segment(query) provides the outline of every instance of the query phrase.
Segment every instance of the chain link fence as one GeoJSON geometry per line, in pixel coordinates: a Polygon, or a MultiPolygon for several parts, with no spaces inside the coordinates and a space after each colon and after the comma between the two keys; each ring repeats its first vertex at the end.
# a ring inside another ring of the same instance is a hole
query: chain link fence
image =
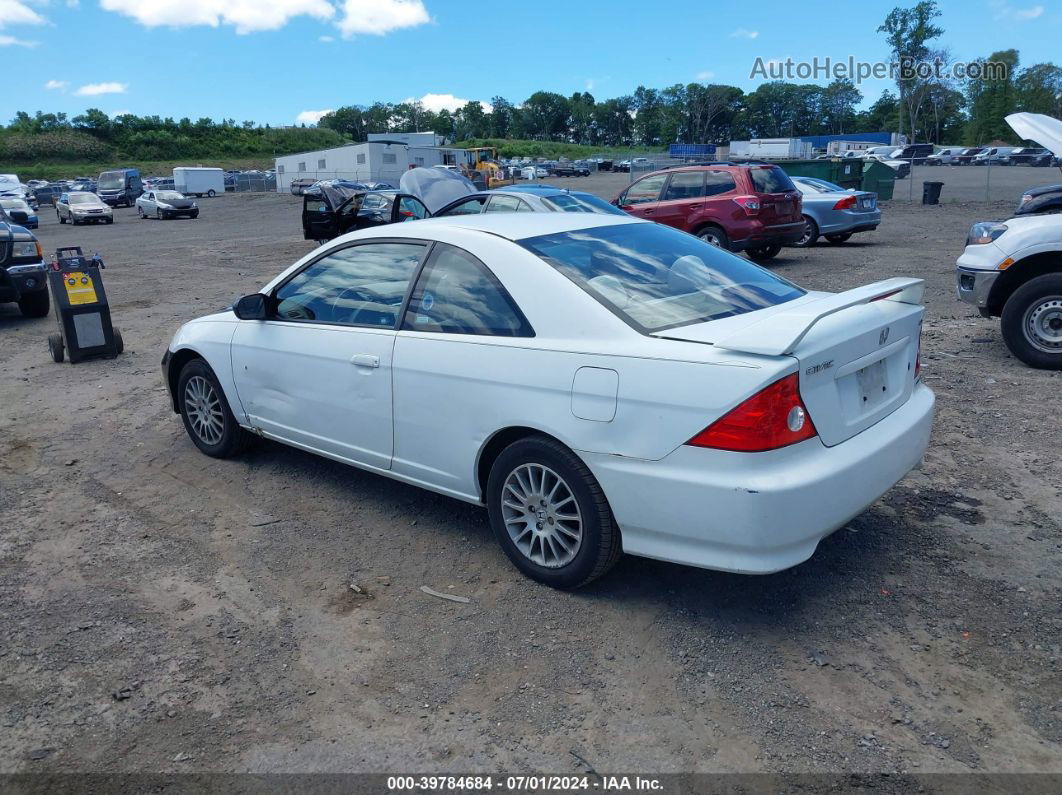
{"type": "Polygon", "coordinates": [[[939,203],[962,202],[1013,202],[1016,207],[1023,192],[1035,186],[1062,183],[1062,169],[1053,166],[1007,165],[989,162],[984,164],[955,164],[933,165],[918,159],[904,160],[909,173],[895,183],[893,201],[922,202],[927,183],[940,183],[939,203]]]}

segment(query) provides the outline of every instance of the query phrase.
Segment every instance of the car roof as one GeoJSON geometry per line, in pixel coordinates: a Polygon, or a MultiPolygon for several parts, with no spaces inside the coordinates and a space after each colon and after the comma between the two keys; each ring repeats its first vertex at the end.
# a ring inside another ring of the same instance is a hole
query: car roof
{"type": "Polygon", "coordinates": [[[392,234],[397,231],[403,236],[419,237],[418,230],[424,230],[434,226],[454,227],[488,233],[513,241],[550,234],[607,226],[635,223],[650,223],[634,217],[592,213],[487,213],[429,218],[410,223],[387,226],[386,231],[376,230],[377,234],[392,234]]]}

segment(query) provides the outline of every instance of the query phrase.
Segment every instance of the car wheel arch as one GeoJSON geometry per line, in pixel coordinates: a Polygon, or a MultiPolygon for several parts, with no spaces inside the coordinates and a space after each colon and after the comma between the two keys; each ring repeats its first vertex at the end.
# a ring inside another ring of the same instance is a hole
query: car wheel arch
{"type": "Polygon", "coordinates": [[[1000,316],[1006,303],[1016,290],[1029,281],[1043,275],[1062,272],[1062,251],[1047,251],[1031,255],[1016,262],[1000,273],[988,297],[987,308],[991,315],[1000,316]]]}
{"type": "Polygon", "coordinates": [[[485,503],[488,479],[494,463],[503,451],[515,442],[529,438],[536,437],[550,440],[562,445],[578,458],[578,452],[568,443],[553,434],[534,427],[524,426],[508,426],[497,431],[488,437],[480,447],[475,466],[476,478],[480,502],[485,503]]]}
{"type": "Polygon", "coordinates": [[[173,409],[175,413],[180,413],[179,399],[177,387],[181,372],[188,363],[196,359],[207,361],[198,351],[190,348],[182,348],[172,354],[167,372],[173,409]]]}

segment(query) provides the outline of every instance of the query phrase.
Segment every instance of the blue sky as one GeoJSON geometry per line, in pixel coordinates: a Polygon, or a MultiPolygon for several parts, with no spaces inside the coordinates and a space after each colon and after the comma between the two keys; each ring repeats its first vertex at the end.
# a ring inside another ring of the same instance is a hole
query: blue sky
{"type": "MultiPolygon", "coordinates": [[[[749,78],[755,59],[854,58],[869,62],[885,59],[888,51],[876,29],[893,3],[849,3],[777,0],[742,3],[689,2],[656,6],[643,0],[500,2],[476,3],[453,0],[0,0],[0,56],[7,65],[4,89],[0,96],[0,120],[7,121],[19,110],[65,111],[73,116],[88,107],[147,115],[229,118],[279,125],[314,119],[316,113],[343,105],[422,98],[431,109],[499,95],[517,103],[539,88],[564,94],[588,90],[600,99],[632,92],[640,84],[656,88],[699,80],[726,83],[752,91],[760,81],[749,78]]],[[[941,0],[943,39],[955,60],[970,60],[1004,48],[1019,48],[1023,66],[1057,58],[1062,19],[1062,0],[941,0]]],[[[868,80],[860,86],[869,104],[890,83],[886,80],[868,80]]]]}

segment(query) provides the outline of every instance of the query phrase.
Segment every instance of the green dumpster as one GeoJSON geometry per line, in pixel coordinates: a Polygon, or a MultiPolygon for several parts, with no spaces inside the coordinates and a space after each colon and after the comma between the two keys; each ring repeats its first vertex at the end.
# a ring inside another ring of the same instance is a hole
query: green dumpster
{"type": "Polygon", "coordinates": [[[789,176],[801,176],[826,180],[847,189],[861,189],[863,179],[862,168],[863,163],[862,159],[846,158],[834,158],[830,159],[806,160],[789,160],[776,162],[789,176]]]}
{"type": "Polygon", "coordinates": [[[861,190],[870,191],[877,193],[879,201],[887,201],[892,199],[896,177],[896,171],[886,164],[872,160],[864,161],[863,168],[861,190]]]}

